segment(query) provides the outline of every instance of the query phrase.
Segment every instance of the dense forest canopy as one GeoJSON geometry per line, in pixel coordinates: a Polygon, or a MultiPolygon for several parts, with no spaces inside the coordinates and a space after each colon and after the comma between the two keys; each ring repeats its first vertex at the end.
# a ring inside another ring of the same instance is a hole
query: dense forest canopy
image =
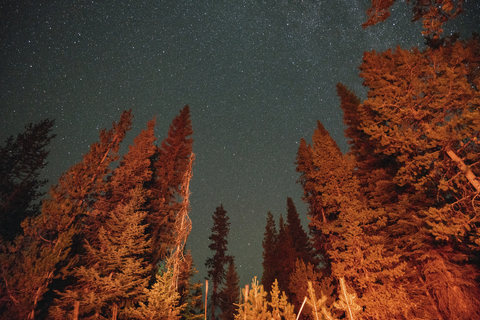
{"type": "MultiPolygon", "coordinates": [[[[277,222],[268,211],[263,240],[263,274],[241,289],[234,256],[228,252],[231,223],[227,205],[220,204],[213,213],[209,248],[214,254],[205,261],[209,283],[191,283],[196,271],[192,256],[186,245],[191,230],[189,188],[194,166],[193,129],[189,105],[185,106],[172,121],[166,138],[158,144],[155,134],[156,118],[151,119],[122,155],[121,145],[133,123],[133,111],[124,111],[109,129],[103,129],[82,160],[65,172],[45,197],[40,190],[47,182],[39,178],[39,172],[45,167],[54,121],[48,119],[28,126],[16,138],[10,137],[0,149],[0,218],[0,313],[3,318],[16,319],[223,319],[357,319],[480,319],[480,43],[477,34],[465,40],[456,35],[443,36],[443,25],[463,12],[463,0],[410,1],[414,21],[422,20],[426,47],[406,49],[398,47],[381,52],[364,52],[359,74],[368,93],[364,102],[342,82],[336,85],[349,151],[343,153],[320,119],[309,142],[300,139],[295,162],[309,221],[305,231],[293,199],[287,196],[285,220],[282,214],[277,222]]],[[[394,0],[373,0],[364,28],[388,19],[394,0]]]]}

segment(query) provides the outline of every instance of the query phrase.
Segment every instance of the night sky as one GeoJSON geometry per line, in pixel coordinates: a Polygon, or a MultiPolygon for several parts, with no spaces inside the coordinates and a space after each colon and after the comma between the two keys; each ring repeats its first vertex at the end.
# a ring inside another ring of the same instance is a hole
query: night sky
{"type": "MultiPolygon", "coordinates": [[[[347,150],[341,111],[335,89],[336,82],[343,82],[363,99],[366,93],[358,74],[363,52],[372,50],[381,51],[399,45],[404,48],[422,46],[421,23],[411,23],[410,8],[399,0],[386,23],[362,30],[370,0],[210,1],[161,1],[31,1],[5,0],[0,3],[0,139],[2,146],[7,136],[21,132],[26,124],[48,118],[57,119],[54,132],[57,136],[50,146],[49,164],[44,173],[55,184],[60,174],[79,161],[91,143],[98,141],[98,131],[118,120],[122,111],[131,108],[135,117],[133,127],[124,143],[124,151],[152,116],[157,116],[157,137],[159,143],[165,137],[172,120],[187,103],[191,108],[196,158],[191,186],[191,216],[193,227],[188,243],[199,271],[196,280],[206,277],[205,260],[214,253],[208,249],[214,209],[222,203],[230,219],[229,254],[234,255],[242,286],[262,274],[262,242],[268,210],[277,218],[286,214],[286,197],[292,197],[303,220],[307,224],[306,207],[301,200],[302,190],[296,182],[299,176],[295,171],[295,159],[299,141],[303,136],[309,141],[319,119],[343,150],[347,150]]],[[[470,0],[465,3],[466,13],[445,28],[447,36],[453,29],[466,37],[480,25],[480,3],[470,0]]]]}

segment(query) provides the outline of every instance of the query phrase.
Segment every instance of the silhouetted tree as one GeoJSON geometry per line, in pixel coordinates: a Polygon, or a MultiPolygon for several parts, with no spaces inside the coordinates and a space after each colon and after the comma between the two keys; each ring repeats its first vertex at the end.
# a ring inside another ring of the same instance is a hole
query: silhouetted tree
{"type": "Polygon", "coordinates": [[[46,159],[49,153],[46,148],[55,135],[50,133],[54,124],[53,120],[46,119],[37,123],[27,125],[24,132],[19,134],[14,139],[11,135],[6,141],[5,146],[0,147],[0,237],[7,241],[13,241],[15,237],[22,232],[21,223],[26,217],[35,215],[40,212],[40,199],[44,194],[42,187],[46,186],[47,180],[39,180],[40,172],[47,164],[46,159]]]}
{"type": "Polygon", "coordinates": [[[206,260],[207,273],[212,282],[211,309],[211,316],[212,320],[215,320],[215,309],[220,306],[220,287],[224,282],[226,274],[226,264],[232,260],[232,257],[226,254],[228,241],[227,238],[228,236],[230,223],[222,204],[216,209],[212,217],[213,221],[212,233],[209,237],[210,242],[209,247],[214,253],[213,257],[206,260]]]}
{"type": "Polygon", "coordinates": [[[262,264],[263,268],[263,272],[261,280],[261,283],[267,292],[271,291],[271,288],[277,276],[278,265],[277,267],[278,254],[277,250],[278,236],[275,224],[275,221],[271,212],[268,212],[267,217],[267,221],[265,229],[264,238],[262,243],[263,249],[263,260],[262,264]]]}
{"type": "Polygon", "coordinates": [[[295,265],[296,257],[296,253],[293,244],[293,240],[289,231],[288,226],[284,221],[281,214],[279,221],[279,229],[278,240],[276,250],[276,274],[278,282],[278,287],[280,291],[284,291],[289,297],[291,293],[289,289],[289,276],[293,273],[295,265]]]}
{"type": "Polygon", "coordinates": [[[296,259],[300,259],[306,263],[310,263],[316,266],[316,260],[314,254],[313,248],[309,238],[307,234],[303,229],[300,218],[292,198],[287,197],[287,222],[288,230],[292,239],[293,243],[293,247],[296,253],[296,259]]]}
{"type": "Polygon", "coordinates": [[[233,258],[229,262],[228,268],[226,274],[225,280],[225,284],[220,296],[220,307],[221,311],[220,318],[223,320],[233,320],[235,317],[235,312],[238,307],[234,305],[239,303],[240,292],[239,281],[239,277],[237,273],[233,258]]]}

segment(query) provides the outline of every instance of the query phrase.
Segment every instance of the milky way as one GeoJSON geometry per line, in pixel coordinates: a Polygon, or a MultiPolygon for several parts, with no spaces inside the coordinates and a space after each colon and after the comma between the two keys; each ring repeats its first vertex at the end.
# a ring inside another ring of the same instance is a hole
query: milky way
{"type": "MultiPolygon", "coordinates": [[[[271,211],[275,217],[286,214],[286,197],[292,196],[306,226],[306,208],[302,201],[294,163],[299,140],[304,136],[308,142],[319,119],[345,152],[347,147],[343,134],[344,127],[335,88],[337,82],[344,83],[361,97],[366,95],[357,71],[364,51],[381,51],[399,45],[405,48],[423,45],[419,23],[411,23],[409,8],[401,1],[394,6],[391,18],[384,23],[365,30],[361,28],[370,0],[290,1],[77,1],[15,1],[2,1],[0,21],[1,58],[0,111],[1,140],[22,130],[24,125],[49,117],[56,119],[55,140],[52,144],[46,176],[54,184],[61,173],[80,160],[91,143],[98,140],[98,131],[118,119],[122,110],[133,108],[134,127],[127,137],[127,145],[154,115],[158,116],[157,138],[162,141],[172,119],[185,104],[191,105],[196,161],[191,188],[191,215],[193,226],[188,245],[199,271],[198,280],[206,277],[205,258],[212,255],[208,247],[213,212],[221,202],[230,218],[229,253],[234,255],[242,284],[248,283],[253,276],[261,277],[262,242],[267,212],[271,211]]],[[[479,7],[469,0],[466,4],[467,13],[446,28],[446,34],[457,29],[466,37],[479,25],[479,7]]]]}

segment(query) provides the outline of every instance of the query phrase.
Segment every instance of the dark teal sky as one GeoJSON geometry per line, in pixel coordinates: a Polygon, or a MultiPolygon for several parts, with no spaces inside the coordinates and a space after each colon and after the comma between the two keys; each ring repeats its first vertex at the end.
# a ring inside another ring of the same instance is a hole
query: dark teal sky
{"type": "MultiPolygon", "coordinates": [[[[366,94],[357,73],[364,51],[380,51],[399,45],[404,48],[421,45],[420,24],[410,23],[411,15],[405,3],[400,1],[394,6],[392,16],[387,22],[365,30],[361,28],[370,0],[192,1],[31,1],[3,0],[0,5],[0,140],[20,132],[25,125],[48,117],[56,119],[55,140],[52,144],[46,175],[54,184],[61,173],[80,160],[90,144],[98,140],[98,130],[111,125],[125,109],[134,109],[134,127],[127,137],[125,148],[153,116],[157,116],[159,141],[165,137],[170,123],[184,105],[191,105],[196,161],[191,188],[191,218],[194,226],[188,244],[200,273],[197,279],[206,277],[204,262],[210,255],[208,238],[213,222],[211,216],[221,202],[230,218],[229,253],[235,256],[242,286],[254,276],[262,277],[262,242],[267,212],[271,211],[276,217],[286,214],[286,197],[292,197],[306,225],[306,207],[301,201],[301,190],[294,164],[299,140],[304,136],[308,142],[319,119],[345,152],[344,127],[334,84],[341,81],[362,97],[366,94]]],[[[460,30],[465,37],[479,25],[479,3],[474,1],[466,1],[466,13],[445,31],[460,30]]]]}

